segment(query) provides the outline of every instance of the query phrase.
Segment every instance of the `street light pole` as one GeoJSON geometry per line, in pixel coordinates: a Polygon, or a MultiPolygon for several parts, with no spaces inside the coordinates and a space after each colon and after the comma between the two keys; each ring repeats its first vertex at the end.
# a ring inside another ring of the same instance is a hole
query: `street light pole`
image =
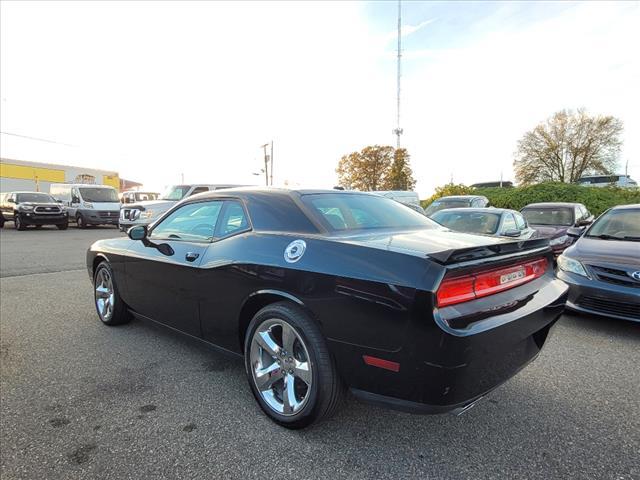
{"type": "Polygon", "coordinates": [[[264,160],[265,168],[264,166],[265,176],[266,186],[269,186],[269,170],[268,166],[269,158],[267,151],[267,146],[269,146],[268,142],[267,144],[262,145],[262,147],[264,151],[264,160]]]}
{"type": "Polygon", "coordinates": [[[273,151],[273,140],[271,141],[270,156],[271,165],[270,172],[270,183],[272,187],[273,185],[273,166],[274,162],[273,151]]]}

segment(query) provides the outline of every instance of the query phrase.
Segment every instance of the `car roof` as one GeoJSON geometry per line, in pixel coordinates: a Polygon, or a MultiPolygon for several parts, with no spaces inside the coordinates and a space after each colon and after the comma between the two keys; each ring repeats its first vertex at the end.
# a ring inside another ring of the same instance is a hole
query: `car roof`
{"type": "Polygon", "coordinates": [[[612,207],[612,210],[625,210],[630,209],[628,210],[635,209],[640,209],[640,204],[630,204],[626,205],[619,205],[612,207]]]}
{"type": "Polygon", "coordinates": [[[487,198],[481,195],[450,195],[452,196],[447,196],[441,197],[433,201],[439,201],[449,199],[473,199],[480,198],[484,199],[487,198]]]}
{"type": "Polygon", "coordinates": [[[433,214],[435,215],[444,212],[453,212],[458,213],[465,212],[474,213],[472,212],[481,213],[492,213],[496,214],[511,213],[519,213],[519,212],[509,209],[489,207],[485,208],[473,207],[475,208],[457,208],[443,209],[433,214]]]}
{"type": "Polygon", "coordinates": [[[538,208],[543,208],[548,207],[546,208],[563,207],[572,207],[580,205],[585,206],[581,203],[573,202],[542,202],[538,203],[532,203],[527,205],[522,209],[531,208],[529,207],[538,208]]]}
{"type": "Polygon", "coordinates": [[[27,194],[25,193],[31,194],[36,193],[34,194],[39,194],[52,195],[47,192],[26,191],[25,191],[11,191],[7,192],[3,192],[3,194],[27,194]]]}

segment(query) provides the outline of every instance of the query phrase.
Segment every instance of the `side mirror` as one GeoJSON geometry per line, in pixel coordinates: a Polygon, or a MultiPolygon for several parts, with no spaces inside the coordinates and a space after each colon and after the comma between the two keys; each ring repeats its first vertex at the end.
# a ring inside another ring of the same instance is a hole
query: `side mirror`
{"type": "Polygon", "coordinates": [[[143,240],[147,238],[147,226],[145,225],[138,225],[131,228],[127,231],[127,234],[131,240],[143,240]]]}
{"type": "Polygon", "coordinates": [[[566,234],[570,237],[575,238],[579,238],[584,233],[585,229],[584,227],[569,227],[571,228],[567,229],[566,234]]]}
{"type": "Polygon", "coordinates": [[[511,237],[517,237],[521,236],[521,231],[516,229],[507,229],[503,234],[504,236],[511,237]]]}
{"type": "Polygon", "coordinates": [[[14,199],[13,198],[9,198],[8,200],[7,198],[7,203],[11,203],[15,204],[16,203],[14,199]]]}
{"type": "Polygon", "coordinates": [[[72,197],[71,202],[74,203],[80,203],[80,201],[79,197],[74,197],[76,196],[72,197]]]}
{"type": "Polygon", "coordinates": [[[593,222],[593,217],[588,217],[590,218],[583,219],[579,221],[576,223],[576,227],[583,227],[589,225],[593,222]]]}
{"type": "Polygon", "coordinates": [[[60,199],[56,199],[56,202],[60,204],[61,204],[64,202],[60,199]]]}

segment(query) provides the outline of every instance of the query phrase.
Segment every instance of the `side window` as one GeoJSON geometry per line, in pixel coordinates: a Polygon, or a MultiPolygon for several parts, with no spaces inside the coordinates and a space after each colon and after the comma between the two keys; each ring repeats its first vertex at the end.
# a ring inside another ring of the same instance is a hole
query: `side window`
{"type": "Polygon", "coordinates": [[[80,201],[79,193],[77,189],[77,188],[74,187],[71,191],[71,202],[74,203],[79,203],[80,201]]]}
{"type": "Polygon", "coordinates": [[[190,196],[205,192],[209,191],[208,187],[197,187],[193,189],[193,191],[188,195],[190,196]]]}
{"type": "Polygon", "coordinates": [[[218,227],[216,237],[221,238],[246,230],[249,226],[246,214],[240,202],[236,201],[226,201],[221,219],[218,224],[218,227]]]}
{"type": "Polygon", "coordinates": [[[518,230],[522,230],[526,229],[526,223],[522,215],[518,213],[514,213],[516,225],[518,230]]]}
{"type": "Polygon", "coordinates": [[[510,213],[505,214],[502,230],[504,232],[511,230],[517,229],[516,224],[514,217],[511,213],[510,213]]]}
{"type": "Polygon", "coordinates": [[[223,205],[223,200],[192,203],[183,206],[177,209],[161,221],[158,225],[154,227],[150,235],[150,239],[197,241],[201,242],[205,241],[208,242],[213,240],[217,221],[223,205]]]}

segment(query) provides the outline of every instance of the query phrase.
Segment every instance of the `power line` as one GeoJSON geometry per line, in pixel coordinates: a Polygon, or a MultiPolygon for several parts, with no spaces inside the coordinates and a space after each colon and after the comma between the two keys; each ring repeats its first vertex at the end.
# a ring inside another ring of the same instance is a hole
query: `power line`
{"type": "Polygon", "coordinates": [[[75,145],[73,145],[52,140],[36,137],[18,134],[8,132],[4,132],[0,131],[1,134],[12,136],[34,140],[49,143],[62,145],[72,147],[78,147],[75,145]]]}

